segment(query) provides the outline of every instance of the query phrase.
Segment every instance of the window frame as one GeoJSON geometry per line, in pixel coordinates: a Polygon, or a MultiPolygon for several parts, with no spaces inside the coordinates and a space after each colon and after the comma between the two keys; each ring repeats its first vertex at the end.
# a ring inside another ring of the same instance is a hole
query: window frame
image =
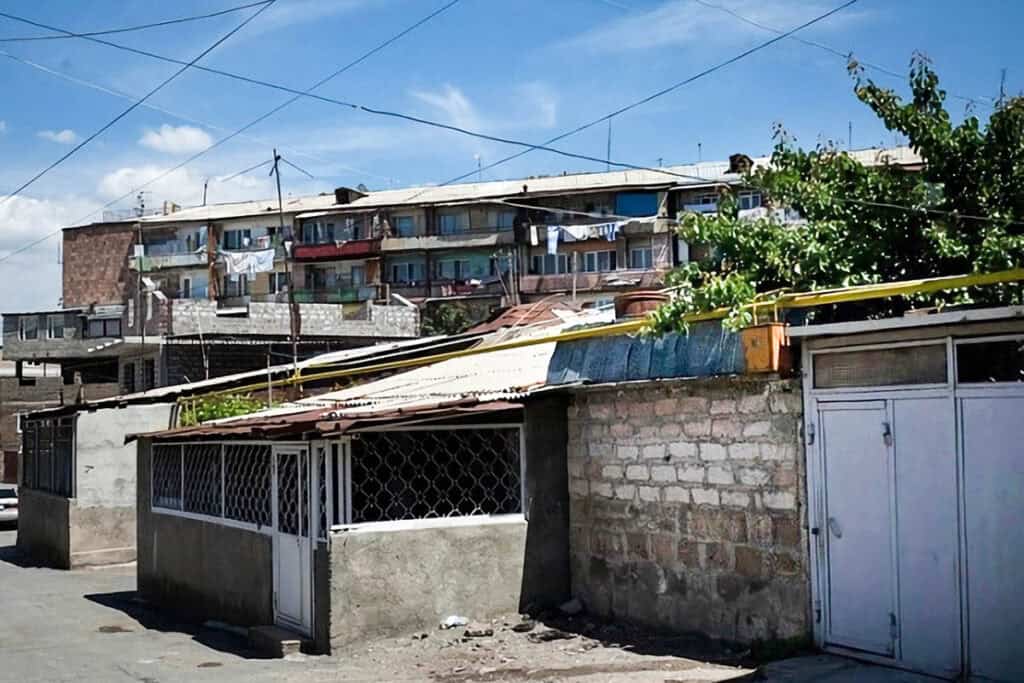
{"type": "Polygon", "coordinates": [[[631,247],[629,251],[629,268],[635,270],[649,270],[653,269],[653,249],[651,245],[643,246],[631,247]],[[641,259],[644,263],[637,265],[636,254],[646,255],[641,259]]]}
{"type": "Polygon", "coordinates": [[[19,317],[19,340],[24,341],[34,341],[39,339],[39,315],[31,315],[29,316],[23,316],[19,317]],[[31,327],[31,334],[28,333],[28,327],[31,327]],[[31,326],[25,324],[31,320],[31,326]]]}
{"type": "Polygon", "coordinates": [[[411,215],[396,215],[394,218],[396,236],[401,237],[415,237],[417,232],[415,216],[411,215]],[[403,229],[404,225],[408,229],[403,229]]]}
{"type": "Polygon", "coordinates": [[[222,243],[225,250],[239,250],[247,248],[244,243],[247,238],[251,246],[252,240],[252,230],[249,228],[237,228],[235,229],[225,229],[223,235],[222,243]],[[234,246],[231,245],[234,241],[234,246]]]}
{"type": "Polygon", "coordinates": [[[594,273],[613,272],[618,269],[616,250],[596,250],[584,252],[583,267],[581,272],[594,273]],[[601,262],[603,256],[606,261],[608,268],[601,268],[601,262]]]}
{"type": "Polygon", "coordinates": [[[65,319],[64,314],[47,314],[46,337],[49,340],[64,339],[65,319]],[[59,322],[60,334],[55,334],[55,322],[59,322]]]}
{"type": "Polygon", "coordinates": [[[91,339],[122,338],[121,318],[93,318],[86,321],[86,330],[85,337],[91,339]],[[93,334],[92,328],[94,324],[99,324],[102,330],[102,334],[98,335],[93,334]],[[111,328],[116,328],[116,333],[110,334],[111,328]]]}

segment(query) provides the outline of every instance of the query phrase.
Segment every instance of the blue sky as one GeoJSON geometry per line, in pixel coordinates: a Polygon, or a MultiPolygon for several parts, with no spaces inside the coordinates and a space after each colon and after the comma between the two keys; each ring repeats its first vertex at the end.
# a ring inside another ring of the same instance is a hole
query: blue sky
{"type": "MultiPolygon", "coordinates": [[[[694,0],[466,0],[323,87],[320,94],[443,121],[497,135],[539,142],[707,68],[769,38],[771,34],[694,0]]],[[[614,120],[612,158],[643,165],[695,162],[700,144],[705,161],[740,151],[753,155],[770,152],[772,124],[780,122],[805,146],[828,139],[845,141],[852,123],[854,147],[892,144],[893,138],[854,97],[843,59],[792,40],[786,40],[614,120]]],[[[272,145],[317,178],[285,172],[286,192],[307,193],[362,183],[373,189],[440,182],[463,174],[517,149],[302,99],[248,132],[148,188],[147,203],[198,204],[207,177],[211,202],[270,196],[273,188],[263,169],[225,182],[226,176],[269,158],[272,145]]],[[[162,111],[139,109],[15,199],[0,205],[0,256],[77,219],[157,175],[288,98],[287,94],[190,70],[149,100],[162,111]]],[[[123,110],[129,102],[95,87],[141,95],[175,71],[176,66],[77,39],[0,44],[0,50],[94,86],[75,83],[0,55],[0,196],[5,195],[123,110]]],[[[1007,68],[1007,90],[1016,94],[1024,85],[1024,60],[1014,34],[1024,20],[1024,2],[986,0],[972,5],[944,0],[863,0],[800,35],[902,73],[915,49],[931,57],[948,92],[984,99],[997,95],[1001,68],[1007,68]]],[[[443,4],[443,0],[281,0],[203,60],[203,64],[303,89],[443,4]]],[[[12,0],[0,10],[73,31],[99,30],[215,11],[239,4],[243,0],[183,0],[173,3],[90,0],[46,3],[12,0]]],[[[1,311],[56,305],[60,292],[56,238],[0,264],[1,311]]],[[[247,13],[236,13],[192,23],[105,38],[188,61],[237,24],[247,13]]],[[[841,3],[837,0],[708,0],[766,25],[787,30],[841,3]]],[[[603,170],[601,165],[535,152],[485,173],[485,179],[580,170],[603,170]]],[[[559,143],[565,150],[603,157],[607,130],[603,125],[559,143]]],[[[0,18],[0,37],[44,35],[48,32],[0,18]]],[[[877,73],[878,81],[905,90],[903,82],[877,73]]],[[[962,117],[965,103],[953,99],[950,110],[962,117]]]]}

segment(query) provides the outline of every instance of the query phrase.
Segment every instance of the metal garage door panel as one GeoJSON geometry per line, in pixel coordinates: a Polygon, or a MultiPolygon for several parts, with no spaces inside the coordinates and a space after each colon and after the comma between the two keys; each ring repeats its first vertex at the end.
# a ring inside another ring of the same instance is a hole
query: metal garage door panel
{"type": "Polygon", "coordinates": [[[822,532],[826,540],[828,613],[826,639],[827,643],[892,657],[895,612],[891,496],[891,472],[887,446],[883,439],[883,426],[887,421],[884,401],[819,403],[824,453],[826,522],[822,532]]]}
{"type": "Polygon", "coordinates": [[[969,655],[969,667],[973,676],[996,680],[1021,680],[1021,657],[1024,652],[1024,511],[1024,397],[994,396],[961,399],[964,459],[969,655]]]}
{"type": "Polygon", "coordinates": [[[952,401],[946,397],[899,399],[893,401],[894,462],[896,471],[897,541],[899,584],[899,620],[900,660],[910,668],[942,676],[954,676],[960,672],[961,646],[960,605],[958,583],[958,530],[955,422],[952,401]]]}

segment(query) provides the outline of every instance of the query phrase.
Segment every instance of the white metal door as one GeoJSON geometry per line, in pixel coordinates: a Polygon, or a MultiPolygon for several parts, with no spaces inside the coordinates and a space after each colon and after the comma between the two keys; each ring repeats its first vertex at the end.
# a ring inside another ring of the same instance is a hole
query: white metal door
{"type": "Polygon", "coordinates": [[[1019,681],[1022,676],[1021,656],[1024,651],[1024,509],[1024,397],[1016,387],[1012,392],[970,390],[960,401],[964,474],[964,498],[966,538],[968,661],[971,677],[984,680],[1019,681]]]}
{"type": "Polygon", "coordinates": [[[310,526],[310,469],[308,448],[300,447],[276,447],[274,451],[274,551],[275,619],[278,624],[309,635],[312,627],[312,548],[310,526]]]}
{"type": "Polygon", "coordinates": [[[823,538],[825,554],[826,643],[884,656],[894,656],[896,627],[895,583],[890,449],[887,442],[889,420],[884,400],[851,402],[818,403],[824,474],[824,527],[816,530],[823,538]]]}
{"type": "Polygon", "coordinates": [[[893,455],[895,470],[896,534],[898,577],[897,661],[908,668],[944,677],[955,677],[961,671],[961,620],[958,559],[959,537],[955,420],[952,399],[947,395],[925,396],[891,400],[893,455]]]}

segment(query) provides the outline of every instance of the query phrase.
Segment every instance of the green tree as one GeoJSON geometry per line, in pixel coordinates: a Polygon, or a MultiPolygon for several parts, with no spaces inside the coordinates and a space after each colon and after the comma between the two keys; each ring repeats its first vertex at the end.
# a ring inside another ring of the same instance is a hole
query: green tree
{"type": "MultiPolygon", "coordinates": [[[[910,65],[910,101],[866,78],[855,62],[849,64],[857,95],[889,129],[903,134],[925,163],[919,172],[888,163],[867,167],[829,143],[808,151],[798,148],[781,127],[775,130],[776,143],[770,165],[748,174],[744,182],[761,191],[769,206],[794,208],[804,220],[795,224],[779,221],[774,213],[756,220],[740,219],[735,201],[725,192],[717,215],[683,214],[679,231],[684,240],[713,246],[710,257],[671,272],[669,283],[680,286],[674,299],[656,311],[650,328],[655,332],[685,329],[682,316],[724,306],[731,310],[724,324],[736,328],[752,322],[748,304],[777,290],[805,291],[925,277],[1007,269],[1024,264],[1024,97],[999,100],[984,126],[972,114],[955,126],[944,104],[946,96],[927,60],[917,55],[910,65]]],[[[1011,285],[838,305],[816,311],[819,320],[842,320],[898,314],[910,307],[959,303],[1012,303],[1021,301],[1021,287],[1011,285]]]]}
{"type": "Polygon", "coordinates": [[[180,420],[181,426],[194,426],[212,420],[245,415],[256,412],[266,407],[264,403],[249,396],[231,395],[217,395],[206,397],[200,397],[186,404],[180,420]]]}
{"type": "Polygon", "coordinates": [[[451,335],[459,334],[474,324],[474,322],[464,307],[454,303],[440,303],[430,308],[425,312],[422,323],[422,332],[424,336],[451,335]]]}

